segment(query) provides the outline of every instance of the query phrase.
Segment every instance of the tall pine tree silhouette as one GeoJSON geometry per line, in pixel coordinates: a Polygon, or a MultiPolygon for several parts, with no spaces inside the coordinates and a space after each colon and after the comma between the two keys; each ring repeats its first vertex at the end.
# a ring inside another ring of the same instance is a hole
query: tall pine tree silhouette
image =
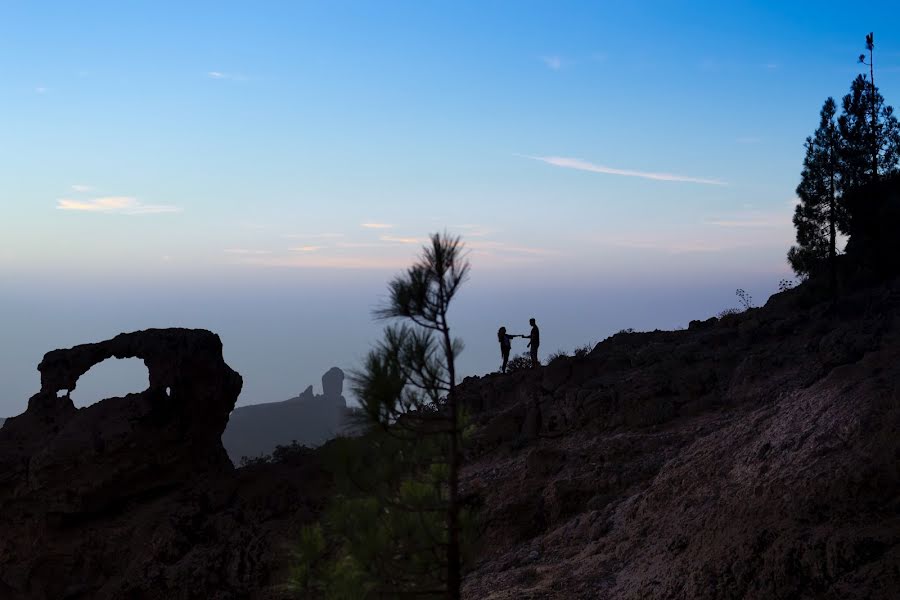
{"type": "Polygon", "coordinates": [[[842,141],[836,123],[836,103],[830,96],[821,108],[819,125],[814,134],[805,140],[806,153],[800,183],[796,191],[800,201],[795,210],[793,221],[797,231],[797,245],[792,247],[788,254],[788,260],[795,271],[804,276],[808,276],[820,270],[828,262],[834,291],[836,284],[837,231],[846,233],[847,225],[846,213],[839,201],[839,193],[843,177],[840,168],[840,158],[842,141]]]}
{"type": "Polygon", "coordinates": [[[895,171],[900,157],[900,128],[892,106],[887,105],[874,82],[874,33],[866,35],[866,47],[869,53],[868,62],[864,53],[859,56],[859,62],[869,67],[869,77],[863,74],[858,75],[852,83],[850,92],[843,97],[842,106],[843,111],[838,121],[840,133],[843,140],[842,164],[841,169],[845,177],[845,189],[857,187],[876,180],[895,171]]]}

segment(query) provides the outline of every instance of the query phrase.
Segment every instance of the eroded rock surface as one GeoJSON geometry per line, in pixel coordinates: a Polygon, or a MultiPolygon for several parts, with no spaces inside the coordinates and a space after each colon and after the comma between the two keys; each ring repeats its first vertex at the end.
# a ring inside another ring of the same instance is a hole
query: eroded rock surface
{"type": "MultiPolygon", "coordinates": [[[[539,370],[469,379],[457,388],[472,423],[460,491],[477,513],[477,551],[464,576],[465,599],[896,600],[900,593],[900,280],[891,283],[847,294],[832,305],[801,289],[774,296],[765,307],[718,319],[692,322],[686,331],[617,334],[581,358],[559,359],[539,370]]],[[[285,582],[299,528],[321,514],[333,486],[316,450],[299,449],[285,462],[232,470],[218,440],[241,383],[222,360],[219,339],[206,331],[165,330],[138,333],[47,355],[41,367],[44,384],[23,415],[9,420],[0,432],[0,598],[7,600],[80,599],[290,598],[285,582]],[[150,390],[76,410],[64,395],[92,363],[110,355],[144,357],[152,374],[150,390]]]]}
{"type": "Polygon", "coordinates": [[[108,341],[48,352],[39,366],[42,385],[22,415],[8,419],[0,433],[0,599],[119,598],[225,598],[270,597],[285,559],[282,541],[311,516],[307,494],[302,494],[299,482],[314,483],[321,475],[313,458],[302,465],[280,465],[253,471],[235,472],[219,440],[242,387],[241,377],[224,362],[220,337],[205,330],[161,329],[122,334],[108,341]],[[76,410],[67,394],[92,366],[110,357],[143,359],[149,370],[149,389],[76,410]]]}
{"type": "Polygon", "coordinates": [[[463,492],[478,507],[484,525],[479,556],[464,582],[467,599],[831,599],[900,599],[900,280],[885,286],[846,294],[836,305],[812,303],[802,289],[776,296],[763,308],[691,325],[686,331],[619,334],[598,345],[588,357],[555,361],[540,371],[468,380],[459,392],[473,411],[476,429],[464,473],[463,492]]]}

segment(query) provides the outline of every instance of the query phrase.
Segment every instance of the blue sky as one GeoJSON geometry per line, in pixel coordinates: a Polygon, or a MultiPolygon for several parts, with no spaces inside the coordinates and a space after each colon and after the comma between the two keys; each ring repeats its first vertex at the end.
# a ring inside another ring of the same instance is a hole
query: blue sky
{"type": "Polygon", "coordinates": [[[313,382],[332,364],[352,367],[379,331],[368,315],[390,275],[407,264],[428,232],[446,229],[466,238],[475,270],[456,319],[468,342],[467,373],[494,370],[493,331],[539,312],[555,350],[597,340],[623,327],[674,327],[733,304],[734,287],[750,288],[761,302],[789,272],[783,258],[793,236],[790,220],[806,137],[814,129],[823,99],[846,93],[867,32],[875,30],[877,81],[889,104],[900,98],[900,24],[895,3],[870,3],[855,12],[838,2],[617,2],[447,2],[71,3],[7,2],[0,4],[0,265],[1,368],[0,415],[18,412],[36,388],[35,366],[44,351],[148,326],[207,326],[220,332],[247,382],[241,403],[283,399],[313,382]]]}

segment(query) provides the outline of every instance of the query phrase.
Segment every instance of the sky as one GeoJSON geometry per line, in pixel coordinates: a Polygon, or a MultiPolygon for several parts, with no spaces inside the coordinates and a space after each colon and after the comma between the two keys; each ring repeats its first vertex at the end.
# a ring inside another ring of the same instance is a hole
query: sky
{"type": "MultiPolygon", "coordinates": [[[[44,352],[149,327],[203,327],[222,336],[227,362],[245,377],[239,404],[284,400],[315,384],[329,367],[356,368],[384,325],[371,319],[392,276],[410,264],[431,231],[456,233],[466,241],[473,272],[452,310],[452,328],[468,346],[459,361],[462,374],[483,374],[499,368],[498,326],[524,334],[533,315],[542,327],[542,354],[595,343],[623,328],[675,328],[739,305],[734,289],[746,289],[760,305],[791,275],[784,256],[793,239],[791,219],[807,135],[814,130],[824,98],[847,93],[868,31],[875,31],[876,81],[889,104],[900,102],[900,19],[894,2],[872,2],[855,11],[838,2],[25,2],[5,0],[0,12],[0,416],[17,415],[40,386],[36,367],[44,352]]],[[[146,386],[146,368],[132,365],[99,365],[78,382],[78,405],[146,386]]]]}

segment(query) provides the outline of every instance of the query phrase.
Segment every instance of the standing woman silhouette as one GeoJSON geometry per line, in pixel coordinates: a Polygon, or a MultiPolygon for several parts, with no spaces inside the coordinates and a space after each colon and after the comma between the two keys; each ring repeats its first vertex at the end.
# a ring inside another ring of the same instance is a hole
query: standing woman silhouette
{"type": "Polygon", "coordinates": [[[511,346],[511,340],[517,335],[510,335],[506,333],[506,327],[501,327],[498,331],[498,340],[500,344],[502,360],[501,372],[504,373],[506,372],[511,346]]]}

